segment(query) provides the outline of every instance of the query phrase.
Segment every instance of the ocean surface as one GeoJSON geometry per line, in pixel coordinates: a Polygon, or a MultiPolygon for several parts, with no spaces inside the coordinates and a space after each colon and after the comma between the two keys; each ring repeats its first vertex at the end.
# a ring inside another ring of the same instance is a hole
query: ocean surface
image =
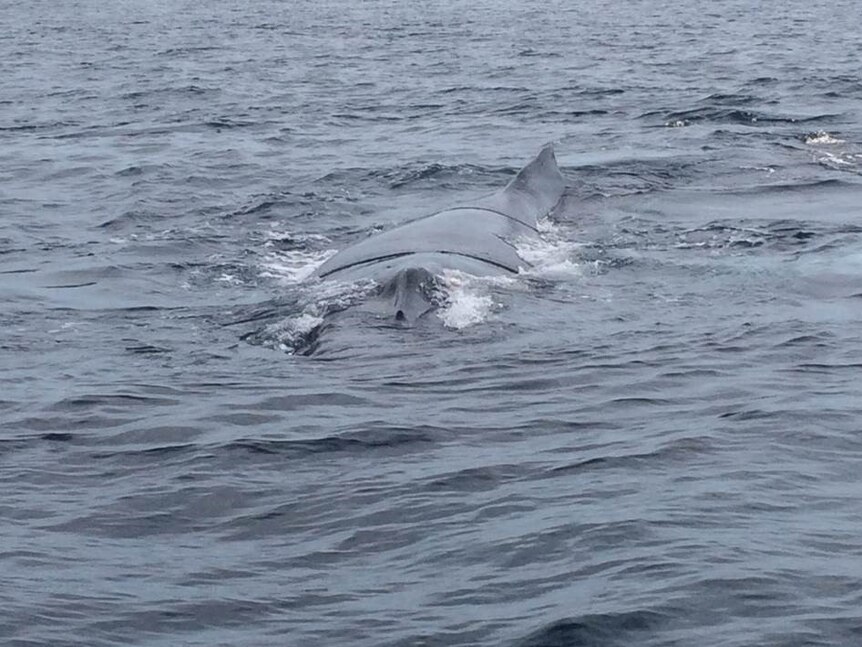
{"type": "Polygon", "coordinates": [[[855,0],[625,2],[505,0],[439,3],[253,0],[0,2],[0,642],[9,646],[670,646],[862,646],[862,10],[855,0]],[[444,307],[407,328],[363,307],[366,287],[314,280],[314,267],[355,240],[501,187],[547,142],[552,142],[569,188],[559,206],[541,222],[542,240],[518,243],[525,270],[509,281],[450,275],[444,307]]]}

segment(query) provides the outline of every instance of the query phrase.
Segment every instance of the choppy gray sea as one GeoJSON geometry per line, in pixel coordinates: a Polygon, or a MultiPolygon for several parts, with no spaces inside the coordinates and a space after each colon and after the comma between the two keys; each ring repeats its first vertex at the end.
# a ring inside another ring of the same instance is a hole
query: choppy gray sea
{"type": "Polygon", "coordinates": [[[670,646],[857,646],[862,644],[862,272],[862,9],[857,1],[584,2],[487,0],[439,3],[253,0],[0,2],[0,643],[12,646],[670,646]],[[560,206],[541,223],[542,240],[520,250],[531,267],[507,282],[451,276],[447,305],[412,328],[397,327],[362,308],[362,290],[309,277],[332,252],[387,227],[499,188],[547,142],[553,142],[569,188],[560,206]]]}

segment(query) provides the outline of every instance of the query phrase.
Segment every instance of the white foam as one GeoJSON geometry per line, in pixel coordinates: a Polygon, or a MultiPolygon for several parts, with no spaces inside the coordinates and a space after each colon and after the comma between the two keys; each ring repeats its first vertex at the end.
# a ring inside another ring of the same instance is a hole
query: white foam
{"type": "Polygon", "coordinates": [[[514,283],[514,279],[507,277],[477,277],[457,271],[446,271],[442,277],[447,289],[448,297],[445,304],[436,311],[436,315],[446,327],[459,330],[486,321],[494,309],[495,304],[489,292],[489,288],[493,282],[503,279],[514,283]]]}
{"type": "Polygon", "coordinates": [[[545,278],[567,278],[581,275],[583,271],[583,265],[575,260],[579,250],[583,245],[572,241],[561,227],[553,223],[546,218],[538,222],[538,229],[542,236],[533,238],[522,238],[516,242],[516,248],[519,255],[532,266],[528,269],[522,269],[523,274],[545,278]]]}
{"type": "Polygon", "coordinates": [[[263,267],[260,273],[262,277],[275,279],[286,285],[291,285],[300,283],[312,275],[316,269],[335,253],[335,250],[310,251],[304,250],[294,250],[292,251],[274,251],[267,254],[262,263],[263,267]]]}
{"type": "Polygon", "coordinates": [[[268,231],[264,232],[265,241],[263,246],[266,251],[262,264],[260,276],[275,279],[285,285],[294,285],[302,282],[311,276],[317,268],[337,251],[332,249],[319,249],[332,241],[324,235],[309,233],[297,233],[279,228],[279,224],[273,223],[268,231]],[[286,242],[295,249],[277,249],[278,242],[286,242]]]}
{"type": "Polygon", "coordinates": [[[218,277],[214,281],[222,283],[235,286],[240,285],[244,282],[240,278],[235,275],[224,272],[218,277]]]}
{"type": "Polygon", "coordinates": [[[450,269],[444,269],[442,273],[442,278],[447,289],[467,289],[479,286],[494,286],[511,287],[517,283],[517,279],[512,276],[506,275],[499,275],[477,276],[458,270],[450,269]]]}
{"type": "Polygon", "coordinates": [[[742,170],[752,170],[765,172],[770,174],[775,173],[776,169],[770,166],[746,166],[744,165],[739,168],[742,170]]]}
{"type": "Polygon", "coordinates": [[[272,246],[274,241],[288,240],[293,241],[299,244],[305,244],[309,243],[324,244],[331,242],[329,238],[321,234],[301,233],[295,233],[287,230],[281,231],[277,230],[274,223],[268,232],[265,233],[266,242],[265,246],[272,246]]]}
{"type": "Polygon", "coordinates": [[[806,136],[805,143],[809,145],[832,145],[844,143],[845,141],[834,137],[825,131],[821,130],[816,133],[813,133],[806,136]]]}
{"type": "MultiPolygon", "coordinates": [[[[500,305],[494,301],[490,290],[495,287],[510,289],[528,285],[516,277],[504,275],[478,277],[458,271],[446,270],[442,277],[448,296],[446,303],[437,310],[437,315],[448,328],[460,329],[486,321],[500,305]]],[[[563,228],[546,218],[536,224],[541,237],[521,238],[514,242],[518,253],[530,266],[519,270],[519,276],[555,279],[568,279],[582,275],[585,264],[576,260],[581,244],[572,242],[563,228]]]]}
{"type": "Polygon", "coordinates": [[[326,306],[339,308],[351,305],[365,297],[378,286],[372,279],[367,279],[350,282],[344,282],[326,279],[316,283],[313,289],[314,301],[313,308],[320,308],[326,306]]]}
{"type": "Polygon", "coordinates": [[[324,323],[327,313],[342,310],[361,301],[376,284],[369,280],[350,283],[325,280],[314,283],[313,288],[305,292],[305,298],[298,305],[301,311],[264,327],[261,336],[269,345],[274,346],[285,352],[291,353],[302,344],[304,338],[316,328],[324,323]]]}
{"type": "Polygon", "coordinates": [[[848,154],[834,154],[827,151],[824,151],[816,157],[817,162],[824,166],[835,169],[845,169],[856,165],[855,156],[848,154]]]}
{"type": "MultiPolygon", "coordinates": [[[[62,323],[59,327],[48,330],[49,334],[55,334],[69,330],[76,331],[79,326],[86,326],[87,324],[83,322],[72,321],[62,323]]],[[[23,328],[17,330],[20,332],[27,332],[27,330],[23,328]]]]}
{"type": "Polygon", "coordinates": [[[298,315],[290,317],[266,326],[264,332],[264,337],[275,341],[279,349],[285,352],[292,352],[303,338],[315,328],[323,323],[323,318],[305,312],[298,315]]]}

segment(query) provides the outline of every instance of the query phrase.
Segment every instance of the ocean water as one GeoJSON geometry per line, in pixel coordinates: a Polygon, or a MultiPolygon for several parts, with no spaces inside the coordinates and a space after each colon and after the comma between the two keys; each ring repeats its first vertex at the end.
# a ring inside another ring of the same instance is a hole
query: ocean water
{"type": "Polygon", "coordinates": [[[35,2],[0,2],[0,640],[10,646],[380,646],[858,646],[862,636],[862,87],[859,3],[847,1],[623,3],[488,0],[432,3],[318,1],[35,2]],[[450,275],[446,306],[411,329],[395,325],[364,306],[364,286],[331,284],[308,277],[334,251],[377,231],[500,187],[549,140],[569,185],[561,205],[542,222],[542,240],[519,247],[531,267],[509,281],[450,275]]]}

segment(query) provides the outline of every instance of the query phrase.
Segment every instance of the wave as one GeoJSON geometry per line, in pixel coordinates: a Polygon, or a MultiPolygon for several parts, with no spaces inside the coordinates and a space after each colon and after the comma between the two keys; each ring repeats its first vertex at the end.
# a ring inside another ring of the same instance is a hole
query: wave
{"type": "MultiPolygon", "coordinates": [[[[420,162],[390,169],[385,169],[372,171],[367,175],[372,178],[386,180],[392,189],[401,188],[433,179],[435,189],[443,188],[447,186],[446,180],[477,176],[489,173],[487,169],[473,164],[459,164],[451,165],[439,163],[424,163],[420,162]]],[[[506,169],[506,174],[514,174],[516,169],[506,169]]]]}
{"type": "Polygon", "coordinates": [[[635,644],[641,644],[644,639],[653,637],[656,632],[670,621],[669,614],[644,609],[640,610],[614,613],[586,614],[556,621],[548,624],[521,640],[515,643],[516,647],[628,647],[635,644]]]}
{"type": "Polygon", "coordinates": [[[708,106],[684,110],[667,112],[657,111],[650,111],[640,115],[640,119],[653,120],[660,118],[665,126],[683,127],[698,123],[732,124],[745,125],[774,124],[794,124],[827,122],[838,116],[833,114],[823,114],[811,116],[795,116],[777,115],[735,107],[713,106],[708,106]]]}
{"type": "Polygon", "coordinates": [[[389,427],[360,432],[352,432],[348,434],[324,436],[316,438],[287,440],[243,439],[229,442],[217,449],[231,452],[240,451],[255,454],[275,455],[287,458],[297,459],[319,454],[351,453],[381,450],[402,450],[407,447],[429,446],[437,441],[434,436],[416,428],[400,428],[389,427]]]}

